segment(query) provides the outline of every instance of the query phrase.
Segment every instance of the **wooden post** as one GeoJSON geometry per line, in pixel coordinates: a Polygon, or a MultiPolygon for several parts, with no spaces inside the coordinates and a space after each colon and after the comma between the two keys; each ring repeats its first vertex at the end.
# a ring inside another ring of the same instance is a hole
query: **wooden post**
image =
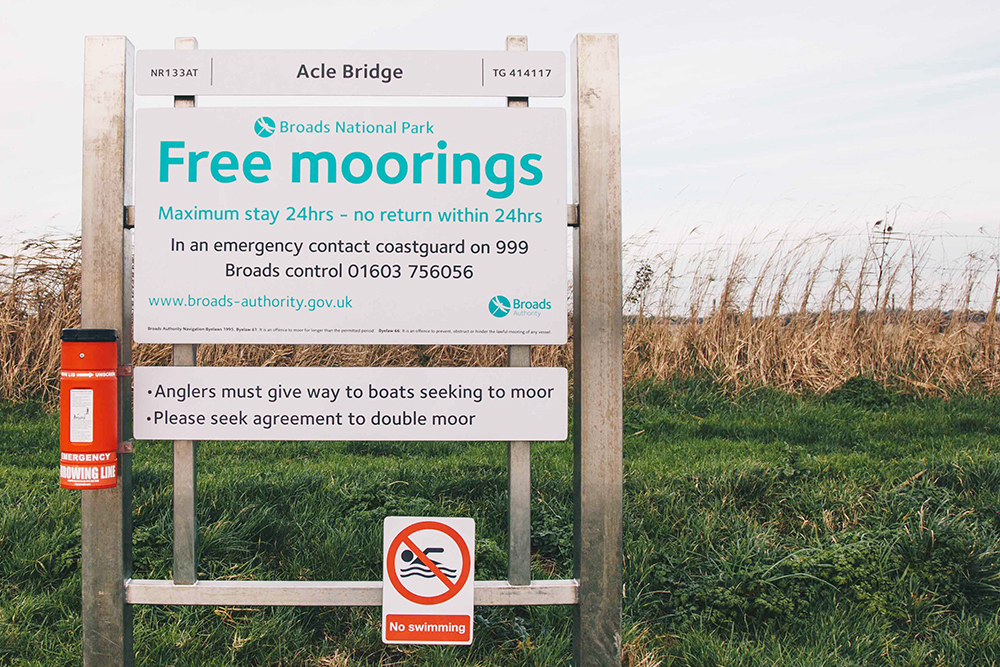
{"type": "MultiPolygon", "coordinates": [[[[115,328],[119,334],[119,366],[129,366],[131,361],[131,240],[125,229],[125,207],[132,204],[132,80],[133,46],[124,36],[86,37],[84,65],[81,319],[84,328],[115,328]]],[[[119,479],[116,488],[82,491],[81,509],[82,637],[83,663],[85,667],[124,667],[133,665],[132,628],[132,609],[125,599],[125,580],[131,576],[131,454],[118,452],[119,479]]],[[[119,442],[127,441],[131,432],[131,377],[119,377],[119,442]]]]}
{"type": "MultiPolygon", "coordinates": [[[[196,465],[197,441],[177,440],[173,442],[173,580],[175,584],[189,585],[197,583],[197,518],[196,514],[197,480],[196,465]]],[[[197,366],[197,344],[174,344],[172,348],[172,366],[197,366]]],[[[177,37],[175,41],[175,50],[194,50],[199,47],[195,37],[177,37]]],[[[196,106],[196,98],[192,96],[174,96],[174,108],[192,108],[196,106]]]]}
{"type": "Polygon", "coordinates": [[[571,100],[574,120],[573,179],[579,206],[579,226],[574,231],[574,566],[579,585],[579,604],[575,607],[573,642],[574,664],[581,667],[621,665],[622,578],[622,409],[621,180],[618,38],[614,35],[579,34],[573,44],[571,59],[571,100]]]}
{"type": "MultiPolygon", "coordinates": [[[[531,581],[531,443],[527,441],[510,441],[508,450],[509,480],[508,516],[509,520],[508,551],[508,582],[513,585],[529,585],[531,581]]],[[[527,345],[508,345],[508,367],[531,367],[531,347],[527,345]]],[[[527,36],[508,36],[506,42],[506,51],[527,51],[527,36]]],[[[528,97],[507,97],[507,107],[528,108],[528,97]]]]}

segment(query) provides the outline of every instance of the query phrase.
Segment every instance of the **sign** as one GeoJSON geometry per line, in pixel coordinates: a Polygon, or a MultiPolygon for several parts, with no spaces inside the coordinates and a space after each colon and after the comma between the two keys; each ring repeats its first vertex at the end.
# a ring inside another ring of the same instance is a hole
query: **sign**
{"type": "Polygon", "coordinates": [[[383,565],[382,638],[386,644],[437,644],[468,645],[472,643],[474,596],[475,523],[472,518],[387,517],[384,522],[383,543],[383,565]]]}
{"type": "Polygon", "coordinates": [[[139,95],[292,95],[423,96],[562,97],[565,92],[565,57],[561,51],[349,51],[139,50],[136,56],[135,88],[139,95]]]}
{"type": "Polygon", "coordinates": [[[568,376],[565,368],[378,368],[374,367],[282,368],[143,367],[134,369],[134,438],[144,440],[294,440],[347,441],[351,440],[480,441],[501,440],[558,441],[567,439],[568,376]]]}
{"type": "Polygon", "coordinates": [[[566,121],[563,109],[450,108],[218,108],[210,109],[144,109],[137,112],[134,340],[146,343],[559,344],[566,342],[566,121]]]}

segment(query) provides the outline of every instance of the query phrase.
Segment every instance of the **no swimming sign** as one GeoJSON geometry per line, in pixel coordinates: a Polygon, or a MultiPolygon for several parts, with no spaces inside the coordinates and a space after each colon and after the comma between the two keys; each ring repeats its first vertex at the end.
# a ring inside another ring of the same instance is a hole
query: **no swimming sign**
{"type": "Polygon", "coordinates": [[[384,522],[382,630],[383,642],[390,644],[444,644],[467,645],[472,643],[474,588],[475,521],[468,518],[387,517],[384,522]]]}

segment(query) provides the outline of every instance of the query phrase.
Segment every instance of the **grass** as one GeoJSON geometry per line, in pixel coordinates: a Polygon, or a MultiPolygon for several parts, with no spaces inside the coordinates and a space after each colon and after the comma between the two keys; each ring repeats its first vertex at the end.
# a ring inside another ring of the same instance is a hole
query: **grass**
{"type": "MultiPolygon", "coordinates": [[[[861,378],[826,396],[794,395],[765,388],[735,396],[705,375],[683,380],[634,383],[628,387],[625,406],[625,654],[629,666],[990,666],[1000,661],[1000,396],[955,395],[949,400],[900,394],[861,378]]],[[[394,514],[473,516],[477,521],[477,577],[503,579],[506,565],[506,446],[501,443],[211,443],[199,447],[200,576],[217,579],[378,579],[382,517],[394,514]]],[[[135,646],[139,665],[569,665],[570,610],[559,608],[478,608],[473,648],[384,648],[379,639],[379,609],[135,607],[135,646]]],[[[80,663],[79,493],[57,489],[57,420],[35,402],[0,408],[0,665],[69,665],[80,663]]],[[[571,574],[572,454],[569,443],[539,443],[533,447],[533,573],[536,578],[565,578],[571,574]]],[[[169,579],[171,563],[170,445],[139,442],[135,459],[134,541],[135,577],[169,579]]]]}

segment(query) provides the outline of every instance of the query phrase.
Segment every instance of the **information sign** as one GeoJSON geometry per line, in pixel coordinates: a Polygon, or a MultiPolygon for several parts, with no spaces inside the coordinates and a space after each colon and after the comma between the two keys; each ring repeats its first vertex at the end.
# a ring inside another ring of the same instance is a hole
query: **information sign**
{"type": "Polygon", "coordinates": [[[559,344],[566,341],[566,121],[563,109],[452,108],[217,108],[139,110],[136,146],[135,263],[135,339],[140,342],[199,343],[298,343],[559,344]]]}
{"type": "Polygon", "coordinates": [[[470,518],[387,517],[384,522],[383,545],[383,570],[382,633],[384,642],[390,644],[440,644],[467,645],[472,643],[474,596],[475,522],[470,518]]]}
{"type": "Polygon", "coordinates": [[[366,96],[481,96],[562,97],[565,92],[565,56],[559,51],[353,51],[222,50],[142,50],[137,53],[135,85],[138,95],[343,95],[366,96]]]}
{"type": "Polygon", "coordinates": [[[210,440],[415,440],[419,441],[564,440],[567,436],[567,371],[563,368],[390,368],[386,367],[282,368],[144,367],[134,369],[134,435],[135,439],[210,440]]]}

